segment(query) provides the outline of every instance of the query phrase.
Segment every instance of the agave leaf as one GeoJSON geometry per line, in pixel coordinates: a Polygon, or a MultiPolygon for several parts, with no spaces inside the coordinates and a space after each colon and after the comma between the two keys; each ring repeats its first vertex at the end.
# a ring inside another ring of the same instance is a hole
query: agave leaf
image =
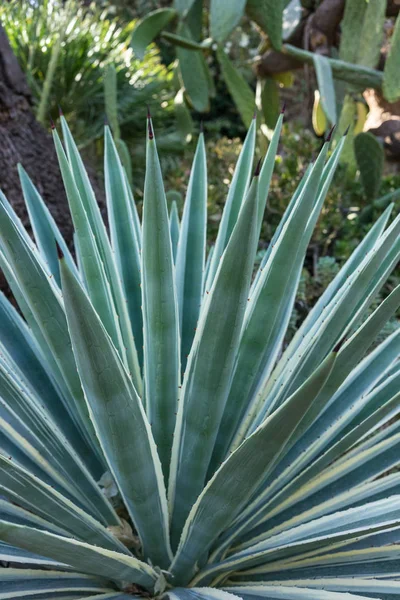
{"type": "Polygon", "coordinates": [[[240,600],[240,597],[231,592],[231,593],[215,588],[202,587],[196,588],[174,588],[173,591],[168,592],[168,596],[169,600],[240,600]]]}
{"type": "MultiPolygon", "coordinates": [[[[290,518],[297,510],[301,511],[306,507],[312,507],[331,499],[332,495],[330,486],[334,485],[336,494],[347,493],[354,487],[382,474],[396,465],[396,452],[398,452],[400,436],[397,434],[380,442],[376,442],[374,446],[359,451],[356,457],[351,457],[347,460],[339,461],[321,474],[315,475],[322,466],[326,466],[326,459],[348,445],[349,438],[341,445],[336,446],[332,452],[328,451],[327,456],[323,456],[317,465],[306,470],[307,475],[314,476],[310,484],[304,483],[304,477],[303,473],[283,490],[282,493],[277,493],[268,506],[268,510],[260,511],[257,517],[263,516],[261,523],[266,522],[279,514],[283,514],[286,518],[290,518]],[[287,510],[296,505],[295,512],[287,510]],[[303,486],[299,487],[302,482],[303,486]]],[[[260,539],[266,537],[261,532],[260,539]]],[[[354,441],[354,436],[349,439],[354,441]]]]}
{"type": "MultiPolygon", "coordinates": [[[[340,592],[348,593],[349,592],[373,594],[378,596],[388,594],[388,598],[393,597],[395,600],[398,590],[398,582],[385,580],[381,581],[378,579],[369,579],[345,577],[339,577],[335,578],[323,577],[324,578],[307,579],[307,578],[291,580],[284,582],[289,586],[297,586],[302,588],[340,592]]],[[[239,594],[244,598],[248,593],[251,597],[260,595],[258,589],[263,589],[263,586],[254,586],[250,585],[242,586],[241,585],[225,588],[233,593],[239,594]]]]}
{"type": "MultiPolygon", "coordinates": [[[[290,287],[297,285],[298,273],[301,269],[308,241],[312,232],[305,236],[307,223],[312,213],[327,150],[327,143],[316,162],[297,204],[284,227],[281,236],[276,243],[270,257],[270,263],[266,265],[250,300],[246,315],[230,393],[213,460],[214,467],[223,459],[246,407],[244,399],[248,401],[261,372],[276,360],[285,330],[282,324],[282,317],[285,312],[287,319],[286,301],[294,302],[294,295],[290,287]],[[292,259],[298,253],[298,260],[292,259]],[[262,321],[263,327],[258,326],[262,321]]],[[[232,449],[239,444],[243,437],[240,433],[233,442],[232,449]]]]}
{"type": "Polygon", "coordinates": [[[140,252],[141,249],[142,237],[141,230],[141,226],[139,217],[136,205],[130,183],[129,183],[125,169],[123,169],[124,171],[127,193],[128,191],[128,196],[130,203],[133,220],[135,235],[136,245],[137,243],[140,252]]]}
{"type": "Polygon", "coordinates": [[[175,199],[171,206],[169,218],[170,222],[170,230],[172,250],[174,262],[176,262],[177,249],[179,237],[180,230],[180,226],[178,210],[177,205],[175,199]]]}
{"type": "Polygon", "coordinates": [[[211,545],[218,536],[241,511],[265,475],[266,470],[270,471],[293,433],[323,386],[334,364],[335,353],[328,357],[311,377],[243,443],[221,466],[208,483],[194,505],[186,522],[178,549],[170,569],[178,582],[190,580],[195,563],[211,545]]]}
{"type": "Polygon", "coordinates": [[[261,168],[260,175],[260,197],[258,219],[258,230],[260,234],[269,189],[274,167],[283,121],[283,111],[278,118],[274,132],[266,154],[266,156],[261,168]]]}
{"type": "Polygon", "coordinates": [[[74,402],[76,422],[82,423],[89,435],[93,447],[97,449],[97,443],[92,425],[77,373],[61,297],[55,285],[44,270],[35,253],[26,244],[25,240],[14,224],[3,204],[0,205],[2,244],[7,253],[7,259],[20,288],[24,295],[24,299],[33,315],[40,329],[41,333],[50,347],[53,357],[57,362],[74,402]]]}
{"type": "MultiPolygon", "coordinates": [[[[369,535],[371,529],[375,532],[386,532],[388,527],[397,529],[399,525],[399,514],[400,496],[394,494],[388,498],[383,498],[374,502],[370,502],[342,511],[336,512],[297,526],[293,526],[286,530],[276,534],[272,534],[266,539],[256,544],[248,545],[244,549],[234,553],[227,561],[244,558],[248,564],[260,562],[261,553],[279,551],[280,557],[284,557],[288,548],[287,555],[291,555],[290,545],[303,541],[309,543],[324,536],[324,542],[320,545],[324,547],[325,539],[329,546],[335,540],[329,541],[328,537],[345,534],[369,535]]],[[[337,547],[348,546],[347,540],[339,539],[337,547]],[[342,545],[342,541],[347,542],[342,545]]],[[[355,542],[359,543],[360,539],[356,537],[355,542]]],[[[300,551],[304,555],[304,548],[300,551]]]]}
{"type": "MultiPolygon", "coordinates": [[[[377,379],[382,372],[386,373],[390,364],[395,361],[399,352],[398,345],[398,336],[394,334],[362,362],[359,368],[355,368],[359,363],[374,338],[380,331],[384,324],[396,310],[400,301],[399,289],[396,289],[378,308],[364,324],[345,345],[340,352],[334,369],[315,406],[315,410],[310,410],[308,427],[313,422],[311,429],[304,429],[301,438],[293,448],[279,468],[279,473],[285,472],[285,467],[290,466],[289,470],[286,474],[286,480],[294,477],[293,468],[297,464],[297,473],[300,466],[305,467],[303,460],[305,451],[309,461],[320,449],[320,445],[327,445],[329,440],[324,429],[323,423],[331,425],[341,425],[337,419],[343,408],[347,408],[348,398],[353,402],[361,393],[366,394],[368,389],[376,385],[377,379]],[[351,377],[346,380],[347,375],[354,369],[351,377]],[[317,446],[313,447],[314,440],[317,440],[317,446]],[[345,379],[346,384],[339,388],[345,379]]],[[[274,487],[282,485],[282,478],[275,473],[274,487]]],[[[263,501],[263,495],[259,495],[258,502],[263,501]]],[[[269,493],[274,491],[270,488],[269,493]]]]}
{"type": "Polygon", "coordinates": [[[65,487],[65,479],[69,482],[68,490],[89,512],[105,523],[116,523],[118,519],[86,467],[73,450],[55,423],[41,404],[40,398],[36,397],[25,383],[22,375],[14,363],[0,360],[0,392],[4,406],[1,412],[10,424],[14,424],[18,434],[15,438],[10,430],[8,438],[14,442],[35,461],[36,450],[40,465],[41,455],[56,469],[58,475],[62,475],[61,485],[65,487]],[[28,451],[27,442],[34,446],[34,454],[28,451]],[[21,439],[21,434],[25,440],[21,439]]]}
{"type": "Polygon", "coordinates": [[[110,590],[112,586],[107,584],[103,581],[84,575],[73,573],[67,573],[60,571],[45,571],[29,569],[24,570],[11,568],[1,570],[0,575],[1,587],[2,591],[0,595],[1,600],[10,599],[20,596],[25,592],[27,598],[35,594],[51,594],[55,594],[76,591],[85,595],[89,592],[100,592],[110,590]]]}
{"type": "MultiPolygon", "coordinates": [[[[306,170],[287,207],[283,215],[277,228],[276,229],[263,257],[252,284],[252,290],[254,290],[258,282],[260,276],[269,260],[272,251],[280,235],[285,224],[297,202],[302,190],[308,179],[312,169],[312,165],[309,165],[306,170]]],[[[326,170],[327,165],[325,167],[326,170]]]]}
{"type": "Polygon", "coordinates": [[[174,442],[169,493],[170,508],[172,516],[172,544],[177,545],[182,528],[190,509],[204,485],[208,466],[227,397],[243,317],[247,301],[257,242],[258,177],[255,177],[240,215],[222,259],[212,288],[203,307],[186,369],[179,406],[174,442]]]}
{"type": "Polygon", "coordinates": [[[321,589],[315,590],[312,585],[308,587],[308,579],[298,587],[294,588],[292,586],[264,584],[259,586],[254,585],[242,587],[224,588],[229,592],[238,594],[244,600],[250,600],[264,598],[271,600],[273,599],[286,600],[367,600],[368,596],[363,596],[347,593],[338,593],[321,589]]]}
{"type": "Polygon", "coordinates": [[[398,559],[400,549],[397,544],[389,547],[377,548],[370,550],[353,550],[320,555],[316,558],[307,558],[295,561],[277,561],[273,564],[244,571],[242,575],[244,581],[247,574],[251,581],[265,581],[266,577],[285,580],[298,577],[300,572],[305,577],[363,577],[367,578],[376,577],[392,577],[396,582],[399,576],[398,559]]]}
{"type": "MultiPolygon", "coordinates": [[[[61,117],[62,128],[69,162],[71,166],[71,171],[87,218],[94,236],[94,241],[97,245],[100,256],[103,263],[107,279],[110,285],[119,324],[128,366],[139,394],[142,392],[142,383],[137,353],[133,337],[127,306],[127,301],[124,296],[122,284],[103,220],[89,179],[83,163],[64,117],[61,117]]],[[[140,227],[136,221],[136,209],[132,203],[132,213],[134,217],[136,232],[140,227]]],[[[140,245],[139,235],[137,235],[138,244],[140,245]]],[[[130,191],[128,186],[128,194],[130,197],[130,191]]]]}
{"type": "Polygon", "coordinates": [[[308,315],[289,345],[278,365],[278,369],[281,370],[287,362],[288,358],[293,355],[299,346],[300,342],[310,330],[313,325],[321,314],[324,308],[332,299],[352,272],[356,271],[363,259],[375,245],[382,233],[388,221],[394,205],[390,205],[376,222],[357,248],[343,266],[339,272],[329,285],[308,315]]]}
{"type": "Polygon", "coordinates": [[[265,408],[259,414],[251,428],[257,427],[257,421],[262,420],[267,411],[272,410],[274,405],[280,402],[290,389],[293,390],[306,372],[311,373],[313,367],[320,362],[322,356],[326,355],[326,351],[321,347],[321,340],[331,347],[341,338],[353,330],[397,262],[400,250],[398,235],[400,224],[398,217],[387,230],[370,253],[365,257],[357,270],[348,279],[342,287],[336,298],[332,299],[330,304],[326,305],[318,319],[300,344],[295,355],[289,360],[291,376],[287,378],[282,386],[282,377],[272,377],[266,391],[261,393],[265,399],[265,408]],[[314,340],[318,328],[318,341],[314,340]],[[321,330],[325,332],[321,337],[321,330]]]}
{"type": "Polygon", "coordinates": [[[26,172],[21,165],[17,165],[23,193],[37,245],[40,251],[47,263],[49,270],[53,275],[60,286],[60,280],[58,266],[58,258],[56,245],[56,241],[62,249],[71,269],[76,271],[76,267],[68,248],[54,220],[35,187],[26,172]]]}
{"type": "Polygon", "coordinates": [[[140,249],[137,238],[137,229],[135,225],[135,218],[133,212],[134,201],[129,196],[128,187],[123,170],[109,127],[105,127],[105,155],[104,160],[105,184],[112,245],[123,284],[136,347],[138,352],[139,362],[143,362],[142,350],[143,342],[143,325],[141,317],[141,294],[140,257],[139,253],[140,249]]]}
{"type": "Polygon", "coordinates": [[[179,319],[172,249],[166,200],[155,140],[152,133],[147,142],[147,162],[143,208],[142,285],[142,296],[144,331],[144,369],[146,396],[146,409],[152,428],[155,441],[157,445],[166,484],[168,479],[170,461],[180,378],[179,319]]]}
{"type": "MultiPolygon", "coordinates": [[[[78,440],[81,438],[82,442],[74,442],[74,447],[85,459],[89,468],[96,474],[101,474],[102,467],[97,457],[93,452],[86,437],[81,424],[74,410],[75,403],[68,388],[58,365],[47,342],[42,334],[37,322],[24,297],[10,265],[0,250],[0,265],[5,277],[34,337],[34,341],[32,349],[38,358],[41,357],[42,363],[44,367],[48,372],[51,379],[58,390],[64,406],[69,416],[79,433],[78,440]]],[[[11,337],[14,344],[17,340],[18,336],[15,332],[11,332],[11,337]]],[[[2,303],[12,308],[6,298],[2,295],[1,297],[2,303]]],[[[3,318],[1,322],[3,327],[2,332],[7,323],[7,319],[2,312],[3,318]]],[[[56,405],[57,392],[55,395],[50,394],[51,401],[56,405]]],[[[29,355],[28,348],[24,348],[22,352],[27,358],[29,355]]],[[[63,422],[63,428],[68,426],[68,417],[63,422]]],[[[14,351],[9,347],[11,357],[14,356],[14,351]]],[[[5,343],[11,338],[4,336],[5,343]]],[[[13,309],[14,313],[13,318],[18,313],[13,309]]],[[[39,368],[35,373],[40,374],[39,368]]],[[[19,359],[19,353],[16,357],[19,359]]],[[[19,352],[18,348],[15,352],[19,352]]]]}
{"type": "Polygon", "coordinates": [[[121,356],[125,358],[124,348],[110,288],[97,246],[81,198],[60,140],[56,131],[53,132],[56,150],[65,187],[76,234],[79,243],[80,259],[89,296],[106,329],[119,351],[121,356]]]}
{"type": "Polygon", "coordinates": [[[133,32],[131,39],[131,46],[137,57],[141,60],[144,58],[145,52],[147,47],[169,22],[176,16],[177,12],[174,8],[161,8],[149,13],[144,19],[140,21],[133,32]]]}
{"type": "Polygon", "coordinates": [[[159,460],[150,427],[143,409],[141,401],[121,360],[109,337],[80,284],[62,259],[60,266],[68,323],[79,373],[93,420],[94,427],[110,469],[116,481],[142,542],[145,556],[151,555],[158,565],[166,565],[170,559],[166,499],[159,460]],[[132,421],[135,425],[135,435],[132,435],[132,421]]]}
{"type": "MultiPolygon", "coordinates": [[[[330,419],[326,420],[323,410],[336,389],[345,376],[341,372],[354,351],[357,358],[359,336],[355,336],[352,343],[345,346],[339,354],[338,359],[323,391],[309,413],[310,419],[314,419],[319,412],[324,415],[313,427],[311,436],[305,427],[299,442],[291,450],[266,484],[264,491],[259,491],[256,499],[243,512],[238,523],[233,524],[229,535],[225,535],[224,547],[245,529],[251,529],[252,524],[259,524],[269,519],[273,506],[279,506],[278,511],[283,510],[282,501],[286,498],[324,468],[380,423],[389,418],[396,408],[397,374],[388,379],[387,390],[383,389],[381,394],[379,388],[364,400],[362,396],[342,414],[336,411],[336,404],[332,402],[332,409],[326,413],[330,419]],[[312,457],[328,443],[329,439],[326,435],[326,423],[335,428],[344,429],[341,434],[335,435],[330,447],[315,461],[311,462],[312,457]],[[310,447],[315,453],[308,452],[310,447]],[[393,386],[388,386],[393,379],[393,386]],[[309,461],[304,461],[305,455],[309,461]],[[351,425],[346,425],[350,421],[351,425]]],[[[371,359],[367,357],[363,362],[362,368],[369,370],[372,359],[372,375],[365,383],[365,388],[374,384],[374,380],[381,369],[380,362],[386,356],[386,361],[396,360],[398,340],[393,336],[390,340],[379,349],[371,359]]],[[[359,375],[359,384],[363,384],[363,378],[359,375]]],[[[346,408],[347,395],[342,404],[346,408]]]]}
{"type": "MultiPolygon", "coordinates": [[[[213,255],[214,253],[215,247],[214,245],[210,247],[206,261],[205,269],[204,274],[204,286],[202,287],[206,288],[205,287],[207,283],[208,275],[210,271],[210,267],[212,262],[213,255]]],[[[204,289],[203,290],[204,293],[204,289]]]]}
{"type": "Polygon", "coordinates": [[[70,564],[82,572],[117,581],[126,581],[139,584],[150,590],[154,588],[159,576],[152,567],[131,556],[123,554],[81,542],[76,540],[37,530],[30,527],[0,522],[0,538],[5,541],[27,550],[36,550],[39,546],[50,559],[54,557],[70,564]]]}
{"type": "Polygon", "coordinates": [[[0,560],[2,560],[19,564],[27,564],[33,566],[38,566],[46,568],[63,568],[66,566],[61,563],[54,560],[48,559],[37,554],[22,550],[22,549],[14,547],[8,544],[4,544],[0,542],[0,560]]]}
{"type": "Polygon", "coordinates": [[[64,529],[55,525],[49,521],[34,514],[33,513],[5,500],[0,500],[0,518],[5,521],[20,524],[27,525],[62,535],[68,536],[68,532],[64,529]]]}
{"type": "MultiPolygon", "coordinates": [[[[5,495],[27,510],[29,510],[72,534],[80,539],[129,554],[126,548],[113,537],[101,523],[82,510],[79,506],[22,467],[0,454],[0,485],[5,495]]],[[[114,514],[114,518],[108,523],[119,524],[119,518],[114,514]]]]}
{"type": "Polygon", "coordinates": [[[185,369],[187,357],[190,351],[198,320],[203,292],[203,277],[205,262],[206,228],[207,222],[207,173],[204,137],[201,132],[199,139],[189,181],[180,230],[176,261],[176,282],[180,324],[181,346],[181,356],[182,370],[185,369]]]}
{"type": "Polygon", "coordinates": [[[253,166],[256,130],[256,119],[253,119],[249,129],[238,159],[230,186],[227,198],[224,207],[215,245],[208,258],[209,264],[207,272],[206,283],[206,289],[210,290],[222,256],[231,236],[233,230],[236,224],[241,207],[249,186],[253,166]]]}
{"type": "Polygon", "coordinates": [[[210,35],[217,43],[222,43],[235,27],[236,27],[244,13],[246,2],[246,0],[233,0],[227,4],[222,0],[211,0],[210,7],[210,35]]]}
{"type": "Polygon", "coordinates": [[[5,296],[1,292],[0,297],[0,345],[3,355],[7,353],[8,357],[21,371],[25,379],[41,399],[47,410],[80,455],[86,455],[88,450],[65,405],[66,401],[56,386],[55,382],[50,378],[51,372],[51,367],[43,356],[36,340],[25,322],[5,296]]]}
{"type": "Polygon", "coordinates": [[[355,506],[361,502],[366,501],[372,501],[385,498],[389,493],[393,495],[398,493],[400,481],[397,473],[378,480],[359,485],[333,496],[322,502],[318,502],[304,510],[300,509],[296,514],[291,517],[280,514],[278,519],[274,519],[270,524],[270,530],[266,525],[264,533],[262,532],[261,525],[246,535],[245,542],[237,547],[243,549],[246,545],[252,545],[295,526],[309,522],[326,515],[355,506]]]}
{"type": "MultiPolygon", "coordinates": [[[[79,600],[130,600],[133,598],[138,599],[141,597],[137,595],[135,595],[129,594],[129,595],[117,592],[113,592],[109,593],[93,596],[82,598],[76,599],[79,600]]],[[[75,600],[75,597],[72,599],[70,600],[75,600]]]]}

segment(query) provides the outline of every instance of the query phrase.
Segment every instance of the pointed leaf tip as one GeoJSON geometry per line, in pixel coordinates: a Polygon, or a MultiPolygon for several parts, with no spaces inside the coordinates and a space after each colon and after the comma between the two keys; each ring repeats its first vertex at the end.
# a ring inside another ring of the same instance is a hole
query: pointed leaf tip
{"type": "Polygon", "coordinates": [[[154,136],[153,128],[152,127],[150,119],[148,122],[148,129],[149,139],[152,140],[154,136]]]}
{"type": "Polygon", "coordinates": [[[257,108],[255,108],[253,116],[253,120],[255,120],[257,117],[257,108]]]}
{"type": "Polygon", "coordinates": [[[51,130],[55,130],[56,126],[55,128],[55,124],[50,114],[49,117],[51,130]]]}
{"type": "Polygon", "coordinates": [[[61,117],[63,116],[63,112],[61,107],[62,106],[58,105],[59,116],[61,117]]]}
{"type": "Polygon", "coordinates": [[[150,119],[151,119],[151,114],[149,104],[145,105],[147,106],[147,118],[150,119]]]}
{"type": "Polygon", "coordinates": [[[336,345],[333,350],[334,353],[338,353],[344,344],[347,340],[347,338],[344,338],[340,340],[339,341],[336,345]]]}
{"type": "Polygon", "coordinates": [[[55,240],[57,251],[58,256],[59,260],[63,259],[64,258],[64,254],[62,249],[57,240],[55,240]]]}
{"type": "Polygon", "coordinates": [[[260,158],[257,164],[255,169],[254,174],[255,177],[259,176],[261,170],[261,166],[263,158],[264,157],[260,157],[260,158]]]}
{"type": "Polygon", "coordinates": [[[334,124],[328,134],[325,141],[328,142],[331,140],[333,133],[336,127],[336,125],[334,124]]]}
{"type": "Polygon", "coordinates": [[[344,132],[343,135],[344,136],[346,136],[348,134],[350,127],[350,123],[344,132]]]}
{"type": "Polygon", "coordinates": [[[284,101],[281,108],[281,114],[284,114],[286,109],[286,101],[284,101]]]}
{"type": "Polygon", "coordinates": [[[202,119],[200,122],[199,129],[200,133],[204,133],[204,123],[202,119]]]}

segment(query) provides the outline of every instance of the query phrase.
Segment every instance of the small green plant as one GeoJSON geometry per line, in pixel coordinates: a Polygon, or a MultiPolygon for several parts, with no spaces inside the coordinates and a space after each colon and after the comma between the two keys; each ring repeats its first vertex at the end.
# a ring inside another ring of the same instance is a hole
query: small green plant
{"type": "Polygon", "coordinates": [[[110,232],[109,237],[81,159],[64,117],[61,121],[64,144],[54,128],[53,136],[75,229],[75,261],[40,196],[21,166],[21,183],[36,243],[27,234],[4,195],[0,195],[0,264],[25,319],[0,295],[0,419],[1,557],[12,566],[0,569],[1,596],[11,598],[126,600],[137,596],[200,600],[344,598],[397,598],[400,518],[399,474],[400,420],[392,420],[400,411],[400,336],[397,330],[371,352],[369,348],[400,305],[400,285],[363,321],[363,317],[400,257],[400,216],[387,226],[392,206],[388,207],[324,292],[282,354],[282,344],[289,325],[306,250],[337,166],[344,138],[327,161],[329,139],[303,177],[254,276],[258,241],[283,118],[281,113],[263,164],[253,165],[257,121],[252,122],[232,178],[214,248],[206,259],[207,177],[204,133],[199,136],[181,220],[174,203],[169,217],[152,121],[149,117],[142,222],[109,128],[105,126],[105,182],[110,232]]]}
{"type": "MultiPolygon", "coordinates": [[[[150,48],[144,60],[137,60],[130,48],[130,40],[135,21],[126,24],[113,15],[110,9],[98,7],[93,2],[86,6],[80,0],[69,0],[65,3],[60,0],[44,0],[38,3],[27,0],[11,0],[0,5],[0,20],[31,89],[37,116],[42,123],[48,123],[49,112],[55,120],[60,105],[80,148],[102,138],[106,102],[104,84],[104,76],[108,69],[114,68],[118,97],[116,112],[122,133],[122,138],[129,141],[130,150],[134,153],[136,141],[141,135],[143,121],[146,116],[146,103],[151,105],[155,122],[162,118],[164,123],[163,132],[173,125],[173,91],[170,70],[162,64],[157,47],[150,48]]],[[[92,149],[97,150],[98,144],[92,144],[92,149]]]]}

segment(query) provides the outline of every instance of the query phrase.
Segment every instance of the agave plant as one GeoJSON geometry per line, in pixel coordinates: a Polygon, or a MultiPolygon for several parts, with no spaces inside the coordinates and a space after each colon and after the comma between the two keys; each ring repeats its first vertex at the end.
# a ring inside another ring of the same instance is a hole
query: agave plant
{"type": "Polygon", "coordinates": [[[52,130],[75,230],[75,261],[27,173],[20,167],[21,182],[36,243],[31,240],[3,195],[0,200],[1,264],[23,316],[2,295],[0,303],[0,436],[0,557],[10,565],[0,570],[0,598],[128,600],[133,597],[169,595],[170,600],[297,599],[400,598],[400,473],[396,472],[400,448],[400,421],[392,418],[400,411],[400,332],[395,332],[371,352],[369,348],[400,304],[400,285],[364,320],[363,316],[400,257],[400,216],[388,224],[391,206],[385,211],[324,293],[287,347],[284,342],[306,250],[336,168],[344,138],[329,155],[329,139],[305,174],[284,215],[258,271],[253,273],[257,244],[282,123],[281,114],[264,162],[253,171],[256,120],[250,126],[229,190],[214,250],[206,259],[207,176],[203,132],[199,138],[180,225],[175,210],[168,214],[152,121],[148,117],[147,162],[142,223],[110,132],[105,127],[105,178],[110,236],[102,220],[90,183],[65,120],[61,118],[64,144],[52,130]]]}

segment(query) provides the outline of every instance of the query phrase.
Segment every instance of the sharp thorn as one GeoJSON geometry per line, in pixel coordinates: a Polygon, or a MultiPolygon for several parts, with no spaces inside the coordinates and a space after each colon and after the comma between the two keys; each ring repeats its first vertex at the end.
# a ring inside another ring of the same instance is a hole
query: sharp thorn
{"type": "Polygon", "coordinates": [[[149,138],[151,141],[154,137],[154,134],[150,118],[148,121],[148,132],[149,138]]]}
{"type": "Polygon", "coordinates": [[[254,172],[254,176],[257,177],[259,176],[261,168],[261,166],[263,158],[261,156],[257,164],[254,172]]]}
{"type": "Polygon", "coordinates": [[[331,139],[334,131],[336,127],[336,125],[333,125],[327,136],[325,140],[325,142],[329,142],[331,139]]]}
{"type": "Polygon", "coordinates": [[[57,251],[58,257],[60,260],[64,258],[64,254],[57,240],[55,240],[57,251]]]}

